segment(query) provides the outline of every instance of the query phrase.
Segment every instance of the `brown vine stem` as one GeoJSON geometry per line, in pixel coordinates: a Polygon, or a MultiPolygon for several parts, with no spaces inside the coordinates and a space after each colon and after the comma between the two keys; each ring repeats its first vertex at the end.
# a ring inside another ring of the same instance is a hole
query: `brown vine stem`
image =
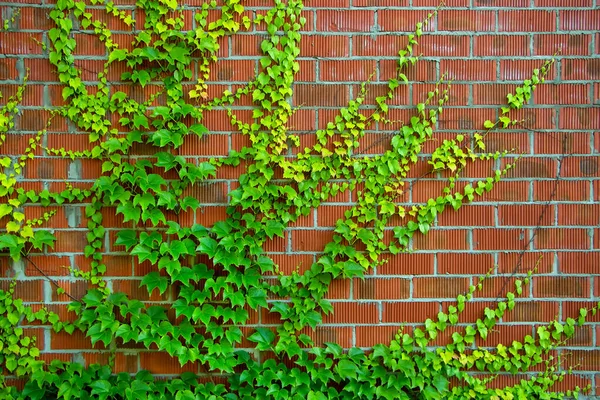
{"type": "MultiPolygon", "coordinates": [[[[573,153],[567,153],[566,149],[567,143],[567,137],[566,133],[562,139],[561,148],[561,154],[558,161],[558,168],[552,191],[549,198],[545,203],[532,234],[528,241],[525,244],[519,255],[517,262],[511,273],[507,276],[498,292],[496,296],[496,301],[498,301],[502,296],[511,278],[515,276],[520,270],[523,263],[523,260],[529,246],[534,240],[541,228],[542,222],[545,215],[556,195],[559,183],[560,183],[562,174],[563,161],[573,153]]],[[[535,133],[536,131],[520,125],[525,130],[535,133]]]]}
{"type": "Polygon", "coordinates": [[[64,290],[58,283],[58,282],[53,279],[49,276],[31,260],[28,256],[28,255],[21,253],[22,257],[26,260],[42,275],[51,283],[58,288],[63,290],[64,292],[63,293],[67,296],[74,301],[80,302],[79,301],[81,300],[76,298],[69,293],[65,291],[64,290]]]}

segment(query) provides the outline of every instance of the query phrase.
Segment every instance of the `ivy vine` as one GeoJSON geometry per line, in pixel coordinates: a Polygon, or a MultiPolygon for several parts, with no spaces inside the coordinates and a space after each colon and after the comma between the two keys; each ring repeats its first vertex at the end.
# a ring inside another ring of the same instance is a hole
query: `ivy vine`
{"type": "MultiPolygon", "coordinates": [[[[420,60],[413,51],[425,27],[438,10],[426,16],[398,54],[397,75],[372,107],[364,107],[370,82],[364,82],[357,96],[316,134],[316,144],[301,149],[299,137],[288,131],[288,122],[297,109],[291,105],[303,24],[302,0],[278,0],[265,12],[248,12],[240,0],[206,1],[195,15],[193,29],[186,28],[181,8],[175,0],[136,0],[136,7],[146,17],[142,26],[129,10],[121,10],[111,1],[90,0],[133,30],[132,47],[120,48],[105,22],[97,20],[85,1],[59,0],[49,15],[56,25],[48,32],[50,62],[56,68],[66,106],[52,111],[51,118],[62,116],[90,135],[88,150],[43,147],[44,129],[31,138],[21,157],[0,157],[0,218],[7,218],[0,249],[15,261],[31,262],[28,253],[52,248],[57,240],[51,228],[44,227],[55,213],[49,210],[40,218],[28,219],[22,210],[25,205],[57,206],[86,203],[87,241],[83,254],[92,262],[90,271],[71,269],[72,274],[89,282],[87,293],[67,307],[75,317],[67,321],[44,308],[35,311],[15,297],[14,284],[0,295],[0,362],[12,376],[27,380],[22,391],[0,380],[0,393],[8,398],[123,399],[445,399],[484,398],[494,399],[578,397],[581,387],[565,393],[552,390],[566,373],[550,352],[564,344],[598,307],[581,310],[578,316],[537,328],[537,334],[491,349],[478,346],[505,314],[511,311],[535,272],[535,266],[492,308],[486,308],[477,322],[458,325],[462,311],[490,274],[481,277],[445,311],[411,331],[400,330],[389,344],[380,344],[367,352],[357,348],[346,350],[334,342],[316,347],[304,328],[314,328],[334,309],[326,296],[334,279],[362,278],[369,269],[384,264],[391,253],[409,252],[414,234],[427,234],[438,215],[451,208],[455,210],[494,188],[515,163],[509,163],[472,185],[461,179],[464,169],[477,161],[503,158],[516,150],[487,152],[484,139],[488,131],[507,128],[518,123],[510,114],[527,103],[535,87],[542,82],[555,60],[548,60],[509,96],[496,121],[484,121],[482,133],[442,141],[429,160],[433,172],[448,172],[449,179],[438,197],[406,209],[399,202],[405,183],[448,100],[451,84],[444,76],[425,97],[406,124],[388,119],[389,104],[399,86],[409,83],[405,72],[420,60]],[[323,202],[344,191],[356,191],[356,204],[336,223],[334,238],[306,271],[284,274],[263,249],[264,244],[323,202]],[[109,289],[102,249],[106,235],[101,210],[113,206],[123,223],[133,223],[134,229],[120,229],[113,246],[122,246],[141,263],[147,261],[155,268],[140,281],[149,294],[171,290],[176,299],[167,306],[150,305],[109,289]],[[223,39],[256,25],[267,29],[261,44],[260,73],[244,86],[209,99],[207,81],[223,39]],[[69,186],[61,193],[20,189],[17,175],[38,152],[71,159],[93,159],[102,161],[102,174],[86,190],[69,186]],[[50,324],[55,331],[83,332],[94,345],[101,343],[113,355],[108,365],[83,366],[74,362],[42,361],[35,338],[24,335],[22,321],[50,324]],[[219,167],[247,165],[230,197],[226,219],[209,228],[198,224],[186,225],[180,217],[198,210],[202,204],[185,190],[215,176],[219,167]],[[211,133],[202,123],[206,110],[225,109],[233,128],[246,135],[252,144],[221,158],[192,162],[178,153],[189,136],[203,137],[211,133]],[[176,379],[159,380],[147,372],[113,374],[114,356],[120,345],[138,344],[167,353],[182,365],[199,361],[207,376],[187,373],[176,379]],[[91,92],[75,62],[76,29],[96,36],[106,47],[108,57],[97,77],[98,86],[91,92]],[[358,149],[366,130],[390,124],[396,131],[385,153],[364,157],[358,149]],[[107,73],[113,65],[127,66],[121,81],[143,87],[161,87],[143,103],[110,86],[107,73]],[[249,310],[265,309],[281,318],[278,328],[243,329],[249,321],[249,310]],[[542,371],[507,388],[493,388],[490,384],[500,374],[530,371],[534,367],[542,371]],[[254,106],[251,120],[239,116],[233,104],[248,97],[254,106]],[[155,152],[150,158],[132,158],[137,144],[151,145],[155,152]],[[435,347],[432,341],[452,326],[451,343],[435,347]],[[244,338],[256,345],[254,349],[239,348],[244,338]],[[391,218],[399,218],[407,223],[389,228],[391,218]],[[213,381],[212,375],[226,376],[226,383],[213,381]],[[196,85],[188,91],[184,83],[191,81],[196,85]]],[[[27,79],[0,109],[0,146],[8,139],[27,79]]]]}

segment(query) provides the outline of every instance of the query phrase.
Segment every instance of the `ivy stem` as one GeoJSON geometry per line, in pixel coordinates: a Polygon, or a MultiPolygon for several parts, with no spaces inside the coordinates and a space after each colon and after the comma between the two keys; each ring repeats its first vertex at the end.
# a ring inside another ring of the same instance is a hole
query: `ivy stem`
{"type": "MultiPolygon", "coordinates": [[[[65,290],[58,283],[58,282],[53,279],[49,276],[30,259],[27,254],[21,253],[22,257],[26,260],[41,274],[51,283],[58,288],[65,290]]],[[[64,294],[74,301],[80,302],[79,301],[81,300],[76,298],[69,293],[65,291],[64,290],[64,294]]]]}

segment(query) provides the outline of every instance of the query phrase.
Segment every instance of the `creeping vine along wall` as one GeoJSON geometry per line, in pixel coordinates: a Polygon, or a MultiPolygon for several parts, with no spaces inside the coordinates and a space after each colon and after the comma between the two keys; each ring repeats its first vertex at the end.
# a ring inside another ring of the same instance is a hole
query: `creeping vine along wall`
{"type": "MultiPolygon", "coordinates": [[[[388,2],[345,0],[334,9],[330,1],[195,1],[182,5],[173,0],[138,0],[135,6],[110,2],[61,0],[51,5],[2,7],[0,79],[7,81],[0,116],[0,197],[2,269],[6,284],[0,294],[0,359],[4,368],[0,394],[3,398],[195,399],[368,399],[557,398],[595,393],[596,327],[594,323],[598,253],[598,163],[599,111],[585,106],[598,97],[598,84],[543,84],[545,80],[587,79],[576,51],[598,46],[593,35],[471,35],[466,30],[543,31],[595,29],[599,19],[591,0],[544,11],[516,10],[525,2],[511,1],[507,10],[484,7],[490,2],[448,1],[449,10],[436,8],[432,1],[388,2]],[[469,79],[510,82],[470,86],[469,79]],[[558,104],[579,102],[582,106],[560,108],[558,104]],[[534,98],[537,107],[523,109],[534,98]]],[[[534,1],[536,7],[554,6],[553,1],[534,1]]],[[[590,57],[586,68],[592,73],[597,58],[590,57]]]]}

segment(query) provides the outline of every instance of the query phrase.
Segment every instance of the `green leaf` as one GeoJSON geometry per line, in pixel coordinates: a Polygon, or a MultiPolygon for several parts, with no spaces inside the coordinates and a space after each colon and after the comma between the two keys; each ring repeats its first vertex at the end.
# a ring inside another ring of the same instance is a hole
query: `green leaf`
{"type": "Polygon", "coordinates": [[[171,254],[175,260],[180,258],[182,254],[185,255],[192,254],[190,253],[189,253],[187,248],[183,242],[178,240],[173,240],[169,245],[169,250],[171,254]]]}
{"type": "Polygon", "coordinates": [[[257,343],[257,348],[260,350],[267,350],[271,348],[271,343],[275,340],[275,335],[270,329],[264,328],[257,328],[253,334],[248,337],[248,340],[252,342],[257,343]]]}
{"type": "Polygon", "coordinates": [[[22,395],[26,398],[32,400],[40,400],[46,398],[46,386],[39,387],[39,383],[33,380],[29,380],[26,384],[23,390],[22,395]]]}
{"type": "Polygon", "coordinates": [[[174,47],[169,53],[170,57],[174,60],[178,61],[182,63],[187,63],[188,60],[188,56],[189,52],[187,48],[183,47],[174,47]]]}
{"type": "Polygon", "coordinates": [[[54,246],[54,242],[56,241],[56,237],[51,233],[45,230],[39,230],[34,232],[33,238],[30,240],[33,246],[38,249],[42,249],[42,245],[46,245],[52,249],[54,246]]]}
{"type": "Polygon", "coordinates": [[[198,200],[196,198],[189,196],[188,196],[181,200],[180,204],[181,208],[185,211],[189,208],[193,211],[197,209],[200,205],[198,200]]]}
{"type": "Polygon", "coordinates": [[[214,258],[215,255],[217,250],[218,246],[217,242],[213,239],[209,237],[205,237],[201,239],[200,238],[200,243],[196,250],[201,252],[207,255],[211,258],[214,258]]]}
{"type": "Polygon", "coordinates": [[[137,233],[133,230],[121,230],[117,232],[117,238],[114,245],[123,245],[128,249],[138,244],[137,233]]]}
{"type": "Polygon", "coordinates": [[[267,307],[266,294],[264,290],[259,288],[252,287],[248,291],[247,299],[248,305],[255,310],[258,306],[267,307]]]}
{"type": "Polygon", "coordinates": [[[275,234],[277,236],[284,238],[283,232],[284,228],[285,228],[283,224],[277,221],[273,220],[268,220],[265,224],[264,226],[264,230],[267,235],[271,240],[275,234]]]}
{"type": "Polygon", "coordinates": [[[433,386],[442,394],[448,391],[449,383],[448,379],[446,379],[443,375],[439,374],[435,374],[432,381],[433,386]]]}
{"type": "Polygon", "coordinates": [[[91,393],[99,396],[103,396],[105,397],[102,398],[106,398],[105,395],[109,395],[111,391],[112,385],[109,381],[103,380],[96,380],[89,384],[89,385],[92,390],[91,393]]]}
{"type": "Polygon", "coordinates": [[[160,276],[158,272],[154,271],[144,276],[141,282],[140,287],[144,285],[147,286],[148,293],[151,295],[154,289],[158,288],[161,295],[166,291],[168,287],[169,281],[167,277],[160,276]]]}
{"type": "Polygon", "coordinates": [[[209,132],[207,128],[204,125],[200,124],[194,124],[189,127],[189,131],[195,134],[199,137],[201,137],[209,132]]]}
{"type": "Polygon", "coordinates": [[[141,114],[136,114],[133,119],[135,128],[138,129],[139,129],[141,125],[143,127],[149,130],[148,119],[145,115],[141,114]]]}
{"type": "Polygon", "coordinates": [[[364,276],[365,268],[361,265],[353,261],[345,261],[347,262],[343,262],[343,273],[346,278],[360,277],[362,278],[364,276]]]}
{"type": "Polygon", "coordinates": [[[356,364],[348,360],[344,359],[339,361],[334,370],[339,374],[341,378],[346,379],[357,379],[358,368],[356,364]]]}
{"type": "Polygon", "coordinates": [[[153,250],[142,244],[137,244],[131,251],[131,255],[137,255],[140,263],[146,260],[150,260],[151,263],[154,264],[157,262],[159,254],[158,252],[153,250]]]}

